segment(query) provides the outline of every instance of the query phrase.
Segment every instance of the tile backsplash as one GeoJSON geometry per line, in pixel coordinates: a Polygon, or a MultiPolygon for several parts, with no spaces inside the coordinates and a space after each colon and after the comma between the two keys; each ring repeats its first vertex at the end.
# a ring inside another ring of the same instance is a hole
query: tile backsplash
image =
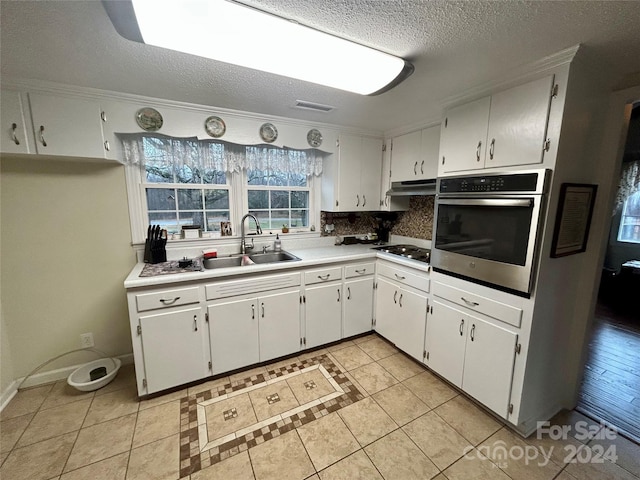
{"type": "Polygon", "coordinates": [[[402,212],[345,212],[337,213],[321,211],[321,229],[322,235],[360,235],[375,231],[379,221],[385,221],[391,224],[391,234],[427,240],[431,241],[434,215],[434,206],[435,196],[411,196],[409,203],[409,210],[402,212]],[[329,234],[325,232],[325,224],[333,224],[335,230],[329,234]]]}

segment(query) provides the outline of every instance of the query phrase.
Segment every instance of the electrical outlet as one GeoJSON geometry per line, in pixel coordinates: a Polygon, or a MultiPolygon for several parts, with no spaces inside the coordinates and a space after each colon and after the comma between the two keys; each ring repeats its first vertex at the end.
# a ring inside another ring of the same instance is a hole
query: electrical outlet
{"type": "Polygon", "coordinates": [[[95,346],[93,337],[93,333],[84,333],[80,335],[81,344],[81,348],[88,348],[93,347],[95,346]]]}

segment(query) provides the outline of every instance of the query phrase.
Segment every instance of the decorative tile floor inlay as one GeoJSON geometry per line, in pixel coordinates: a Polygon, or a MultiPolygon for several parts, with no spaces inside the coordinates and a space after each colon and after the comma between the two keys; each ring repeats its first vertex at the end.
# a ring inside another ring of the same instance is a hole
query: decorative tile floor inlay
{"type": "Polygon", "coordinates": [[[207,390],[181,398],[180,415],[180,478],[184,477],[256,446],[363,399],[363,395],[324,353],[314,357],[272,369],[245,379],[226,384],[214,390],[207,390]],[[226,426],[222,426],[219,416],[221,409],[226,426]]]}

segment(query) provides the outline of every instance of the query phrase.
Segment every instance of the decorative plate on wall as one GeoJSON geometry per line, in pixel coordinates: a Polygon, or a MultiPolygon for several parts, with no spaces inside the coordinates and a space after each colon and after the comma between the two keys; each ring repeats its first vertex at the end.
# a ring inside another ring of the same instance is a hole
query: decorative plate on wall
{"type": "Polygon", "coordinates": [[[322,143],[323,139],[322,135],[320,131],[316,129],[311,129],[307,134],[307,138],[308,144],[312,147],[316,148],[320,146],[322,143]]]}
{"type": "Polygon", "coordinates": [[[224,121],[220,117],[214,116],[209,116],[205,121],[205,129],[208,135],[215,138],[219,138],[223,136],[226,131],[226,126],[224,121]]]}
{"type": "Polygon", "coordinates": [[[136,122],[143,130],[148,131],[158,131],[162,127],[163,123],[163,118],[159,111],[153,108],[146,107],[139,109],[136,113],[136,122]]]}
{"type": "Polygon", "coordinates": [[[264,123],[260,128],[260,136],[262,140],[268,143],[271,143],[276,140],[277,136],[278,136],[278,132],[276,128],[273,124],[269,123],[264,123]]]}

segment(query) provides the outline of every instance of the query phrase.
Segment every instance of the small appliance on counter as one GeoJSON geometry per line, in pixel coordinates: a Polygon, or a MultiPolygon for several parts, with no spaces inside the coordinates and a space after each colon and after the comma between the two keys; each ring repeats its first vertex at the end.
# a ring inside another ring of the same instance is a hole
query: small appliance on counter
{"type": "Polygon", "coordinates": [[[149,225],[145,242],[144,262],[155,264],[165,262],[167,261],[166,251],[167,235],[167,230],[161,229],[160,225],[149,225]]]}

